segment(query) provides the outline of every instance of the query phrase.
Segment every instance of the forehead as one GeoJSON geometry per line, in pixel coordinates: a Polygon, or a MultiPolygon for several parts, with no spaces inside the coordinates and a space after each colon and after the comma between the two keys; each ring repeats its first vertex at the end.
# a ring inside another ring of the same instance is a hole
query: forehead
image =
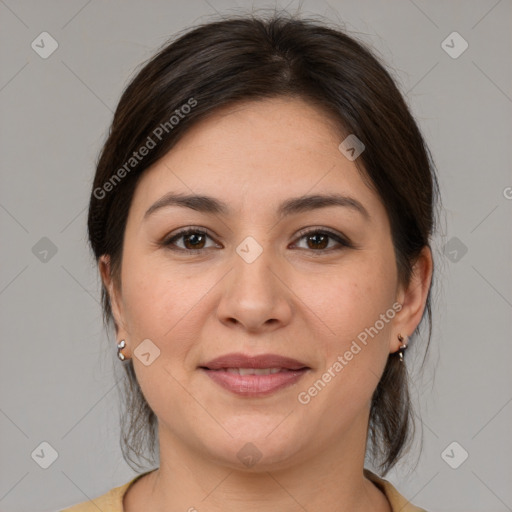
{"type": "Polygon", "coordinates": [[[378,216],[385,213],[381,201],[363,180],[355,162],[348,160],[337,147],[346,136],[335,121],[322,110],[302,100],[293,98],[280,98],[246,102],[221,108],[192,127],[171,151],[145,172],[138,183],[132,207],[141,210],[169,191],[214,196],[228,203],[239,213],[244,210],[255,212],[279,203],[285,198],[311,194],[334,193],[355,196],[378,216]]]}

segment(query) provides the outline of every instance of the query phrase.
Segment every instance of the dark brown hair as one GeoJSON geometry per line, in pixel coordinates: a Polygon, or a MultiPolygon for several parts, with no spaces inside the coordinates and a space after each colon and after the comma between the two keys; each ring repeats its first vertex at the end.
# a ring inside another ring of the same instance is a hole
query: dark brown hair
{"type": "MultiPolygon", "coordinates": [[[[283,12],[266,16],[248,14],[203,24],[181,34],[172,42],[167,44],[147,62],[126,87],[115,112],[111,128],[98,160],[88,214],[89,239],[96,261],[104,254],[110,255],[113,282],[119,287],[124,233],[129,209],[136,185],[143,172],[167,153],[190,128],[223,106],[237,102],[277,97],[298,97],[321,109],[340,126],[340,136],[353,134],[365,144],[365,150],[357,160],[363,178],[377,191],[389,216],[399,278],[403,284],[409,282],[413,265],[423,247],[429,246],[435,223],[435,209],[438,187],[432,158],[418,127],[392,77],[369,49],[344,31],[325,22],[301,18],[283,12]]],[[[391,354],[372,398],[368,436],[372,462],[385,474],[397,461],[411,440],[414,424],[409,396],[406,365],[400,363],[396,354],[391,354]]],[[[141,467],[132,456],[155,463],[158,422],[140,390],[131,360],[125,364],[125,414],[121,421],[123,457],[141,467]]],[[[102,298],[105,326],[113,321],[108,291],[102,287],[102,298]]],[[[423,317],[428,317],[428,344],[431,334],[431,288],[423,317]]]]}

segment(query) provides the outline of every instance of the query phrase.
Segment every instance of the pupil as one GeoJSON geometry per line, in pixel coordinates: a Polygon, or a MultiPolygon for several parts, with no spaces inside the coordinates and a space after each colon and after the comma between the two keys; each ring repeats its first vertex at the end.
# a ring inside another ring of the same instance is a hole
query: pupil
{"type": "MultiPolygon", "coordinates": [[[[314,235],[312,235],[308,238],[310,242],[311,241],[315,239],[322,238],[324,243],[327,239],[328,238],[324,235],[320,235],[316,234],[314,235]]],[[[321,244],[321,248],[325,248],[327,244],[323,243],[319,243],[321,244]]],[[[313,243],[317,245],[315,246],[318,247],[317,241],[313,243]]]]}
{"type": "MultiPolygon", "coordinates": [[[[186,239],[188,244],[190,244],[191,239],[192,240],[192,244],[191,242],[192,248],[197,248],[197,243],[195,243],[196,242],[199,241],[196,239],[202,238],[203,235],[193,234],[189,234],[191,235],[187,235],[186,239]]],[[[200,240],[199,243],[200,245],[200,240]]]]}

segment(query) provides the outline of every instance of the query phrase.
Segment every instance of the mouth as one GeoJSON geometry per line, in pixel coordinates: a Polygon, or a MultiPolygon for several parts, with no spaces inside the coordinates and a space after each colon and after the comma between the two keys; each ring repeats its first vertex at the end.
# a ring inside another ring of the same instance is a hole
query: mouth
{"type": "Polygon", "coordinates": [[[218,372],[223,371],[228,372],[233,374],[244,375],[267,375],[274,374],[286,371],[295,371],[290,369],[277,367],[278,368],[230,368],[212,369],[203,367],[204,369],[218,372]]]}
{"type": "Polygon", "coordinates": [[[237,395],[247,397],[257,397],[266,396],[293,385],[307,373],[312,368],[297,360],[274,354],[266,354],[255,356],[247,356],[240,353],[221,356],[197,368],[204,373],[217,384],[223,388],[237,395]]]}

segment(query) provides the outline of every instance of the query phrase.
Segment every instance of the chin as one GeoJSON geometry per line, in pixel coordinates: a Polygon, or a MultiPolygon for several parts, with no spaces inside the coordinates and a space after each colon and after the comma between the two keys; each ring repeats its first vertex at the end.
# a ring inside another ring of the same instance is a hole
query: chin
{"type": "Polygon", "coordinates": [[[295,436],[291,434],[289,428],[278,431],[280,427],[276,428],[283,419],[279,418],[276,422],[270,422],[268,417],[265,421],[252,423],[244,428],[239,428],[235,431],[227,429],[233,437],[224,434],[215,447],[211,445],[215,438],[211,435],[203,441],[206,450],[222,464],[237,470],[245,470],[253,472],[273,471],[290,467],[297,463],[297,454],[303,450],[306,443],[303,429],[295,436]],[[268,426],[272,423],[272,427],[268,426]]]}

